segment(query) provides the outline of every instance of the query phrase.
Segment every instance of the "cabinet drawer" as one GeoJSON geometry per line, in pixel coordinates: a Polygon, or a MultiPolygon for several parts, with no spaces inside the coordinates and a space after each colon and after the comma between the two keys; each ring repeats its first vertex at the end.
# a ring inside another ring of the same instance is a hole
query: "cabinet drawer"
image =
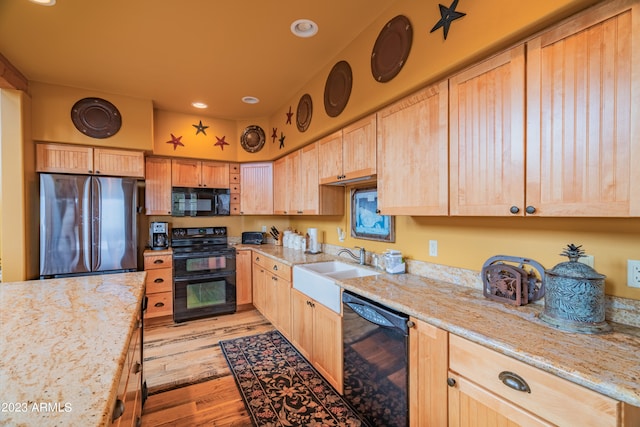
{"type": "Polygon", "coordinates": [[[238,183],[231,183],[230,186],[230,194],[240,194],[241,192],[241,185],[238,183]]]}
{"type": "Polygon", "coordinates": [[[230,173],[229,176],[230,181],[230,185],[233,186],[235,184],[239,184],[240,182],[240,173],[230,173]]]}
{"type": "Polygon", "coordinates": [[[148,295],[148,303],[145,318],[149,318],[162,316],[173,315],[173,297],[172,292],[162,292],[148,295]]]}
{"type": "Polygon", "coordinates": [[[165,255],[146,255],[144,258],[144,269],[146,270],[162,268],[172,268],[172,255],[169,254],[165,255]]]}
{"type": "Polygon", "coordinates": [[[291,271],[291,267],[279,261],[269,257],[259,254],[253,253],[253,262],[259,265],[269,272],[276,275],[285,280],[290,281],[292,280],[291,271]]]}
{"type": "Polygon", "coordinates": [[[619,402],[583,387],[467,340],[454,335],[450,335],[449,361],[451,370],[496,394],[557,425],[576,425],[587,426],[591,425],[606,426],[617,426],[619,402]],[[504,373],[516,374],[528,384],[530,392],[516,390],[504,384],[500,377],[504,373]]]}
{"type": "Polygon", "coordinates": [[[147,270],[146,283],[146,293],[147,295],[160,292],[172,292],[172,268],[159,268],[157,269],[153,269],[147,270]]]}

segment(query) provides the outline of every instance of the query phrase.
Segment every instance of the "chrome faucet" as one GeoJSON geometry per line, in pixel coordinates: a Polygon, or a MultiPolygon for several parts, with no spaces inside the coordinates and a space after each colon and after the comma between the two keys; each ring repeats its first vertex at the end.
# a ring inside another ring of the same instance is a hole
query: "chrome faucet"
{"type": "Polygon", "coordinates": [[[338,256],[343,253],[346,253],[355,260],[358,261],[361,265],[365,265],[366,257],[366,253],[365,248],[356,246],[355,248],[360,250],[359,255],[355,255],[352,251],[346,248],[340,249],[337,253],[338,256]]]}

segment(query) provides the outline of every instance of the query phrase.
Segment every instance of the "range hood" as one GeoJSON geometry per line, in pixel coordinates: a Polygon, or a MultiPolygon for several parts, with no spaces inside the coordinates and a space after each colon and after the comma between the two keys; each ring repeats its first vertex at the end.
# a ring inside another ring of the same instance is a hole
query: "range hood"
{"type": "Polygon", "coordinates": [[[359,183],[370,182],[374,182],[378,179],[376,174],[371,174],[373,175],[369,175],[355,178],[342,180],[325,184],[323,185],[336,186],[346,186],[350,184],[359,183]]]}

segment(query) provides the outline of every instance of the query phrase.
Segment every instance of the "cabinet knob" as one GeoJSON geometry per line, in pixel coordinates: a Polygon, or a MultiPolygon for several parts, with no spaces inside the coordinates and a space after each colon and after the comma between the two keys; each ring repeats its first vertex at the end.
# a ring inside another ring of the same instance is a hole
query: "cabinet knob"
{"type": "Polygon", "coordinates": [[[527,383],[523,378],[516,374],[512,372],[507,371],[503,371],[497,376],[506,386],[515,390],[524,392],[531,393],[530,388],[527,383]]]}
{"type": "Polygon", "coordinates": [[[448,386],[453,387],[456,385],[456,380],[453,378],[449,377],[448,379],[447,377],[447,382],[448,386]]]}
{"type": "Polygon", "coordinates": [[[134,367],[133,369],[133,373],[135,374],[139,373],[142,369],[141,370],[142,366],[139,362],[136,362],[134,367]]]}
{"type": "Polygon", "coordinates": [[[529,214],[534,214],[536,212],[536,208],[532,206],[527,206],[526,209],[526,213],[529,214]]]}
{"type": "Polygon", "coordinates": [[[276,265],[274,265],[273,268],[273,270],[277,271],[278,270],[278,266],[276,265]]]}
{"type": "Polygon", "coordinates": [[[157,302],[154,306],[158,308],[163,307],[164,307],[165,304],[162,302],[157,302]]]}
{"type": "Polygon", "coordinates": [[[510,213],[515,214],[519,213],[520,209],[517,206],[513,205],[515,206],[511,206],[510,211],[510,213]]]}
{"type": "Polygon", "coordinates": [[[376,212],[378,214],[382,213],[381,212],[380,209],[376,209],[375,213],[376,212]]]}

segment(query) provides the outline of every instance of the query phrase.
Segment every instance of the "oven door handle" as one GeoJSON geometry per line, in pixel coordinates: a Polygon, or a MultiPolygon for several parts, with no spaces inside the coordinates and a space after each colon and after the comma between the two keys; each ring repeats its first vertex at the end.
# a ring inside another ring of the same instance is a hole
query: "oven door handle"
{"type": "Polygon", "coordinates": [[[237,272],[234,270],[228,270],[230,271],[225,271],[213,273],[197,274],[182,275],[178,273],[174,277],[174,283],[179,283],[192,281],[199,280],[212,280],[234,276],[237,272]]]}

